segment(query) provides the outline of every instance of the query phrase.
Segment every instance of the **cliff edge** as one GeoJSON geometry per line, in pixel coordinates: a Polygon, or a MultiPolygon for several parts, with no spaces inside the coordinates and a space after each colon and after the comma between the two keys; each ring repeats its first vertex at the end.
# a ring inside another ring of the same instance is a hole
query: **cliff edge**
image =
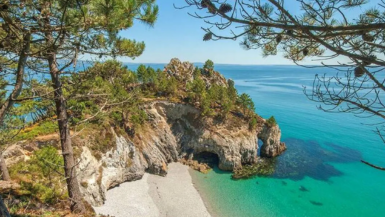
{"type": "Polygon", "coordinates": [[[136,180],[141,178],[145,172],[165,176],[167,172],[167,163],[175,162],[184,157],[191,157],[191,155],[207,152],[218,156],[220,169],[232,171],[237,168],[241,168],[243,164],[251,164],[257,162],[258,144],[259,137],[263,142],[262,149],[265,157],[274,157],[286,149],[285,144],[280,142],[281,133],[278,125],[271,127],[265,124],[255,131],[250,131],[247,122],[241,118],[235,117],[222,121],[201,116],[200,111],[190,105],[173,103],[165,101],[154,101],[146,105],[145,109],[149,117],[149,121],[139,134],[135,140],[115,134],[116,140],[116,146],[107,152],[98,161],[92,154],[88,147],[84,147],[80,157],[79,170],[79,180],[81,184],[81,190],[86,200],[95,206],[102,205],[105,199],[105,194],[108,189],[116,186],[123,182],[136,180]]]}

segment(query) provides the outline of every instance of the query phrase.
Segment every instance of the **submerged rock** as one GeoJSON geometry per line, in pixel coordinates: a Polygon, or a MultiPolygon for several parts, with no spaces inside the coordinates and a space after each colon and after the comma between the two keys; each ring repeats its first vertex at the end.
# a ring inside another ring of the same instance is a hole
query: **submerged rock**
{"type": "Polygon", "coordinates": [[[303,192],[308,192],[309,190],[303,186],[300,186],[299,190],[303,192]]]}
{"type": "Polygon", "coordinates": [[[316,206],[323,206],[323,203],[315,201],[310,200],[309,202],[316,206]]]}
{"type": "Polygon", "coordinates": [[[250,165],[244,165],[242,168],[236,169],[233,172],[232,178],[236,180],[239,179],[245,179],[250,178],[256,176],[268,176],[274,173],[275,169],[275,159],[261,159],[260,161],[254,164],[250,165]]]}

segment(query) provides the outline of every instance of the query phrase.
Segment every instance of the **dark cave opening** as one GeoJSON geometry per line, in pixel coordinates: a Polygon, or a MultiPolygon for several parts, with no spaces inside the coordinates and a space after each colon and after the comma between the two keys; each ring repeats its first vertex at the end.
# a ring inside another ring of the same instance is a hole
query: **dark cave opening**
{"type": "Polygon", "coordinates": [[[205,152],[202,152],[194,154],[193,160],[197,160],[200,163],[205,163],[211,167],[212,168],[219,165],[219,156],[217,154],[209,152],[203,151],[205,152]]]}

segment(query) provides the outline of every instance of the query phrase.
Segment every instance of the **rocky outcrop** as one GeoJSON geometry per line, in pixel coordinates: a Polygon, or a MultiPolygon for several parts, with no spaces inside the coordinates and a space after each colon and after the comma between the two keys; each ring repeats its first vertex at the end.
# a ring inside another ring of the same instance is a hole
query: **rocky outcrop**
{"type": "MultiPolygon", "coordinates": [[[[192,63],[188,62],[182,62],[178,59],[177,58],[173,58],[168,65],[164,66],[167,73],[171,76],[173,76],[177,79],[186,83],[193,81],[194,77],[194,72],[196,68],[192,63]]],[[[214,84],[227,87],[227,81],[224,76],[219,73],[220,72],[213,71],[211,75],[212,76],[202,76],[202,80],[205,82],[207,87],[209,87],[214,84]]]]}
{"type": "Polygon", "coordinates": [[[168,74],[186,82],[192,81],[193,79],[193,75],[195,68],[195,67],[192,63],[188,62],[182,62],[178,59],[176,58],[174,58],[170,60],[170,63],[165,66],[165,69],[168,74]]]}
{"type": "MultiPolygon", "coordinates": [[[[219,168],[225,170],[233,170],[234,168],[241,167],[243,163],[254,163],[257,157],[257,134],[248,130],[248,124],[241,121],[243,120],[233,120],[233,122],[222,122],[209,118],[202,117],[199,110],[189,105],[171,103],[167,102],[155,102],[148,105],[147,112],[153,124],[153,132],[151,132],[152,140],[158,140],[156,138],[162,138],[165,133],[171,137],[175,137],[167,144],[172,146],[172,151],[178,150],[180,157],[203,152],[209,152],[218,155],[219,161],[219,168]]],[[[170,154],[169,159],[178,159],[171,156],[170,154]]],[[[167,150],[162,147],[159,151],[167,150]]],[[[170,147],[167,148],[170,152],[170,147]]]]}
{"type": "Polygon", "coordinates": [[[258,134],[258,138],[262,140],[263,144],[261,147],[260,154],[261,157],[275,157],[279,155],[286,150],[286,144],[280,141],[281,137],[281,130],[280,130],[278,125],[272,126],[271,127],[264,124],[264,126],[262,129],[258,134]]]}
{"type": "Polygon", "coordinates": [[[270,129],[265,124],[259,133],[249,130],[247,122],[241,118],[235,117],[223,121],[201,116],[199,110],[190,105],[173,103],[162,101],[156,101],[147,104],[145,109],[149,118],[148,123],[141,130],[136,132],[137,137],[133,139],[126,138],[122,136],[116,135],[116,147],[104,154],[99,161],[93,156],[88,147],[83,147],[78,168],[80,185],[84,198],[94,206],[102,205],[105,198],[105,194],[108,189],[125,182],[139,179],[147,172],[164,176],[167,172],[167,163],[177,161],[184,157],[190,159],[196,154],[208,152],[218,156],[220,169],[231,171],[242,167],[242,164],[251,164],[257,162],[258,142],[258,135],[264,143],[262,150],[266,149],[267,156],[273,156],[283,151],[282,146],[277,146],[280,142],[280,131],[277,125],[270,129]]]}
{"type": "Polygon", "coordinates": [[[115,134],[116,140],[116,147],[105,153],[99,161],[94,157],[88,147],[84,147],[79,160],[78,171],[78,179],[80,183],[81,192],[83,193],[85,200],[95,206],[102,205],[105,199],[105,194],[107,190],[120,184],[127,181],[132,181],[141,179],[144,174],[145,167],[142,165],[142,161],[138,152],[133,143],[121,136],[115,134]]]}

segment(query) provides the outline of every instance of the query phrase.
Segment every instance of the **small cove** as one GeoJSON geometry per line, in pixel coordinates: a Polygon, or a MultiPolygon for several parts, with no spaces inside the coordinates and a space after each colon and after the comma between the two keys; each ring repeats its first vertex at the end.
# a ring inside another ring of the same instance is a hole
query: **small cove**
{"type": "MultiPolygon", "coordinates": [[[[288,150],[281,156],[277,160],[275,173],[267,177],[256,177],[245,180],[231,180],[231,173],[222,171],[217,168],[207,174],[191,171],[191,175],[195,186],[202,196],[210,212],[218,216],[267,216],[283,216],[287,217],[296,216],[383,216],[385,209],[383,202],[385,175],[384,171],[379,171],[360,163],[360,158],[376,164],[385,166],[385,148],[379,137],[372,132],[373,126],[361,124],[370,120],[357,118],[350,114],[338,113],[333,114],[320,111],[316,108],[317,104],[308,100],[300,87],[305,86],[310,87],[315,74],[336,73],[326,68],[317,68],[311,69],[295,66],[253,66],[231,65],[216,65],[215,69],[228,78],[232,78],[235,82],[238,93],[248,93],[255,102],[256,112],[264,118],[268,118],[273,115],[282,129],[282,140],[287,143],[288,150]]],[[[165,64],[147,64],[153,67],[162,69],[165,64]]],[[[138,64],[128,64],[129,68],[136,69],[138,64]]]]}

